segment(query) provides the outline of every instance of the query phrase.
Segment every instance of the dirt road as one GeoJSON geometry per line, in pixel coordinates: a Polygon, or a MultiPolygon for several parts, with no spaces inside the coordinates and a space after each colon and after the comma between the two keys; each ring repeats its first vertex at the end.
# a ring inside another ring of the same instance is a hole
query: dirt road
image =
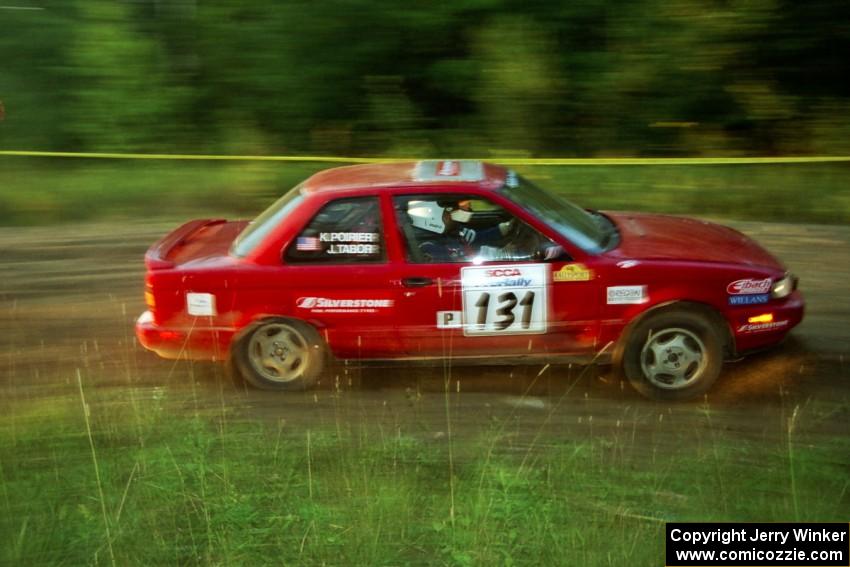
{"type": "MultiPolygon", "coordinates": [[[[845,435],[849,430],[850,368],[850,296],[845,289],[850,278],[850,227],[730,223],[760,241],[799,275],[807,303],[807,317],[784,348],[730,364],[706,401],[668,406],[646,401],[621,384],[607,369],[591,367],[520,367],[379,369],[340,365],[315,392],[280,394],[241,389],[230,385],[213,365],[177,363],[162,360],[135,345],[133,322],[142,309],[142,256],[148,245],[176,224],[157,221],[30,228],[0,228],[0,342],[3,406],[67,392],[79,368],[88,387],[121,398],[129,388],[175,399],[175,407],[204,407],[232,413],[243,419],[269,419],[299,427],[352,423],[365,416],[380,426],[405,428],[438,440],[451,428],[451,435],[474,437],[498,421],[504,431],[506,446],[544,443],[548,439],[616,428],[633,437],[642,429],[656,437],[665,430],[661,423],[676,429],[704,423],[707,410],[716,422],[745,436],[768,439],[777,435],[792,408],[806,406],[814,400],[831,400],[833,411],[812,421],[813,435],[845,435]]],[[[676,443],[675,434],[665,442],[676,443]]]]}

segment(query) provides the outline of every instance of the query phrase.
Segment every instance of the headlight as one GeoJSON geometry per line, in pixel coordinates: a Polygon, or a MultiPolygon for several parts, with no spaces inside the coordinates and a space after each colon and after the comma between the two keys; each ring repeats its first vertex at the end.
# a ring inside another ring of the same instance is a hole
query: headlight
{"type": "Polygon", "coordinates": [[[771,297],[775,299],[781,299],[786,297],[792,293],[797,287],[797,277],[790,273],[786,273],[785,276],[773,283],[771,290],[771,297]]]}

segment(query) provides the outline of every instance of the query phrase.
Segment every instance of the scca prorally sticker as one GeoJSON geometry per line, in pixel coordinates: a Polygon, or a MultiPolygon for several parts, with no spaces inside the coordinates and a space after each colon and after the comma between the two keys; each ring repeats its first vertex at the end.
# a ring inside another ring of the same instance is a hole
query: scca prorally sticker
{"type": "Polygon", "coordinates": [[[771,287],[772,282],[771,278],[761,279],[755,279],[749,278],[734,281],[727,285],[727,293],[730,295],[743,295],[764,294],[769,292],[771,287]]]}
{"type": "Polygon", "coordinates": [[[437,311],[437,329],[451,329],[462,328],[462,311],[437,311]]]}
{"type": "Polygon", "coordinates": [[[216,315],[215,300],[215,296],[208,293],[196,293],[190,292],[186,294],[186,302],[188,314],[194,316],[212,316],[216,315]]]}
{"type": "Polygon", "coordinates": [[[546,332],[548,316],[547,284],[549,280],[550,264],[523,264],[519,265],[479,266],[462,268],[461,272],[464,336],[488,335],[540,334],[546,332]]]}
{"type": "Polygon", "coordinates": [[[576,264],[568,264],[562,267],[560,270],[553,272],[553,281],[557,282],[578,281],[590,281],[593,276],[593,272],[582,264],[578,263],[576,264]]]}
{"type": "Polygon", "coordinates": [[[790,322],[786,320],[780,321],[765,323],[745,324],[739,327],[737,331],[739,333],[750,333],[771,331],[786,327],[790,322]]]}
{"type": "Polygon", "coordinates": [[[380,253],[380,244],[374,244],[380,242],[380,235],[377,233],[365,232],[324,232],[319,234],[319,242],[328,248],[324,251],[328,254],[359,254],[374,255],[380,253]]]}
{"type": "Polygon", "coordinates": [[[394,303],[392,299],[368,298],[347,298],[343,299],[307,296],[296,299],[296,307],[300,309],[305,309],[312,313],[373,313],[392,308],[394,303]]]}
{"type": "Polygon", "coordinates": [[[607,304],[611,305],[622,304],[641,304],[647,302],[649,299],[646,285],[632,285],[628,286],[613,286],[607,288],[607,304]]]}
{"type": "Polygon", "coordinates": [[[769,294],[748,294],[743,295],[730,295],[728,298],[729,305],[737,306],[746,305],[765,304],[769,302],[770,296],[769,294]]]}

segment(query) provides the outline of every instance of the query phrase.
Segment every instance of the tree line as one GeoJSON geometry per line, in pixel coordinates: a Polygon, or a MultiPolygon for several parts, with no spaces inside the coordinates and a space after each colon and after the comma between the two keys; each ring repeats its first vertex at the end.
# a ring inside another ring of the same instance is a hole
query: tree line
{"type": "Polygon", "coordinates": [[[850,47],[850,3],[839,0],[640,0],[628,1],[455,0],[447,3],[380,0],[19,0],[0,9],[0,97],[6,113],[0,124],[0,144],[4,149],[370,155],[480,155],[625,156],[837,154],[850,152],[850,82],[845,78],[850,47]]]}

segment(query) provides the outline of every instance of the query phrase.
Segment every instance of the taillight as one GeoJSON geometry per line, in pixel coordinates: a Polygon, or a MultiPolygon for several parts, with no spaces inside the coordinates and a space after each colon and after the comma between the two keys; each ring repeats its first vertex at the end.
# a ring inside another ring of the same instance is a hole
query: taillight
{"type": "Polygon", "coordinates": [[[144,292],[145,302],[148,308],[152,311],[155,309],[156,305],[154,295],[152,291],[148,289],[144,292]]]}
{"type": "Polygon", "coordinates": [[[145,275],[144,282],[144,289],[145,287],[144,295],[145,303],[148,309],[153,312],[156,306],[156,303],[153,291],[154,287],[152,274],[148,270],[145,275]]]}

